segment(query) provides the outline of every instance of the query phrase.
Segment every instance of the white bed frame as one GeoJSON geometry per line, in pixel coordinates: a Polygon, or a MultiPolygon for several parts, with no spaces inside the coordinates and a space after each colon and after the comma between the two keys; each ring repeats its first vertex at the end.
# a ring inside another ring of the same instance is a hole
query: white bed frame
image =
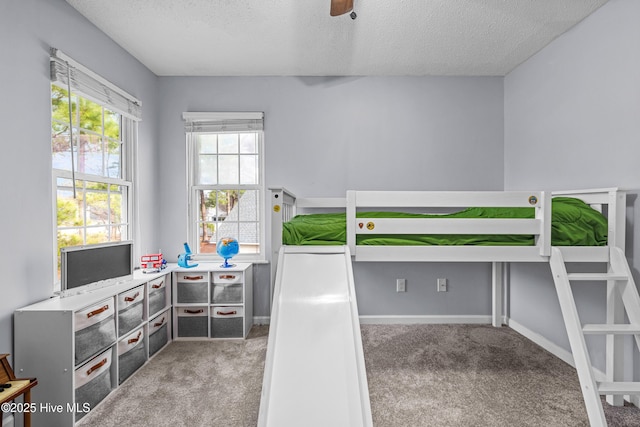
{"type": "MultiPolygon", "coordinates": [[[[347,211],[347,244],[355,261],[372,262],[492,262],[492,325],[497,326],[503,325],[503,288],[506,278],[504,266],[509,262],[549,262],[551,251],[551,197],[556,196],[566,196],[579,198],[597,210],[608,213],[608,244],[625,250],[625,217],[626,193],[616,188],[610,188],[552,192],[532,191],[348,191],[345,198],[297,198],[292,192],[282,187],[271,189],[271,234],[272,296],[278,252],[282,244],[282,224],[298,214],[330,210],[347,211]],[[524,234],[535,235],[535,246],[382,246],[356,245],[356,236],[360,234],[403,234],[524,234]],[[535,219],[443,218],[356,218],[356,212],[383,209],[402,211],[408,208],[427,213],[439,212],[444,208],[462,209],[469,207],[535,207],[535,219]]],[[[559,247],[566,262],[609,262],[609,247],[565,247],[559,247]]]]}
{"type": "Polygon", "coordinates": [[[347,245],[354,261],[370,262],[492,262],[492,324],[497,327],[503,325],[503,288],[506,281],[505,264],[511,262],[546,262],[550,265],[582,390],[591,426],[607,426],[599,395],[606,395],[609,404],[622,405],[624,395],[640,396],[640,382],[624,382],[624,345],[621,335],[633,334],[640,351],[640,298],[625,256],[626,193],[615,188],[549,192],[539,191],[486,191],[464,192],[402,191],[348,191],[345,198],[299,198],[284,188],[271,188],[271,210],[272,292],[279,250],[282,246],[282,224],[297,214],[339,209],[346,211],[347,245]],[[579,198],[596,210],[605,213],[608,224],[608,247],[571,246],[551,247],[551,200],[555,195],[579,198]],[[534,236],[535,246],[381,246],[355,245],[358,234],[525,234],[534,236]],[[446,208],[459,210],[468,207],[532,207],[536,210],[534,219],[404,218],[356,218],[356,212],[386,210],[437,213],[446,208]],[[606,323],[599,325],[581,325],[569,281],[603,281],[607,285],[606,323]],[[585,334],[606,334],[606,370],[603,381],[596,380],[584,338],[585,334]],[[566,273],[565,262],[586,262],[607,263],[606,273],[566,273]],[[625,313],[632,322],[625,325],[625,313]]]}

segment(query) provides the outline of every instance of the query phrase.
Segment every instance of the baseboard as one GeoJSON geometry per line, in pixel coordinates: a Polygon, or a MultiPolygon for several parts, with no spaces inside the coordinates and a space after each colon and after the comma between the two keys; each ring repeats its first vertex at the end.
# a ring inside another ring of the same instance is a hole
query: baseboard
{"type": "MultiPolygon", "coordinates": [[[[492,317],[488,315],[465,315],[461,316],[453,315],[363,315],[358,317],[361,324],[492,324],[492,317]]],[[[253,316],[253,323],[256,325],[270,325],[270,316],[253,316]]],[[[505,317],[502,322],[506,322],[505,317]]]]}
{"type": "Polygon", "coordinates": [[[270,316],[254,316],[253,319],[253,324],[256,325],[269,325],[270,323],[270,316]]]}
{"type": "Polygon", "coordinates": [[[359,318],[361,324],[492,324],[492,317],[488,315],[467,315],[463,316],[449,315],[361,315],[359,318]]]}

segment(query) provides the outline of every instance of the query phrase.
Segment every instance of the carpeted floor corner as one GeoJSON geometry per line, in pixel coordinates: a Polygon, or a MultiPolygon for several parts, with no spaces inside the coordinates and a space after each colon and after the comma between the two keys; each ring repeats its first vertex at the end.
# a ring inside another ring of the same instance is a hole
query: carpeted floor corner
{"type": "MultiPolygon", "coordinates": [[[[484,325],[361,325],[373,420],[376,427],[501,426],[589,426],[575,369],[509,328],[495,328],[484,325]]],[[[171,343],[78,423],[77,426],[190,426],[254,427],[257,422],[268,331],[266,325],[253,328],[248,339],[243,341],[181,341],[171,343]]],[[[605,404],[605,413],[610,427],[640,426],[640,410],[634,406],[612,407],[605,404]]]]}
{"type": "Polygon", "coordinates": [[[376,426],[534,426],[585,426],[586,415],[574,369],[508,328],[497,329],[479,325],[379,325],[371,327],[364,325],[362,329],[365,355],[374,422],[376,426]]]}
{"type": "Polygon", "coordinates": [[[76,426],[121,427],[148,426],[187,426],[191,427],[208,426],[255,426],[257,422],[268,331],[268,327],[254,327],[247,340],[189,341],[177,341],[170,344],[112,393],[97,407],[81,420],[76,426]]]}

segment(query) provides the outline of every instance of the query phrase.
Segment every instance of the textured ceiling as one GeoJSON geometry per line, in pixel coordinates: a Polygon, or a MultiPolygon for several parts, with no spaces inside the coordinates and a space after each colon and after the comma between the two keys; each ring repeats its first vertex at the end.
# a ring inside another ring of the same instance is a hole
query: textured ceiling
{"type": "Polygon", "coordinates": [[[159,76],[339,76],[362,75],[504,75],[597,9],[609,0],[355,0],[356,20],[347,15],[329,17],[330,0],[66,0],[69,4],[159,76]]]}

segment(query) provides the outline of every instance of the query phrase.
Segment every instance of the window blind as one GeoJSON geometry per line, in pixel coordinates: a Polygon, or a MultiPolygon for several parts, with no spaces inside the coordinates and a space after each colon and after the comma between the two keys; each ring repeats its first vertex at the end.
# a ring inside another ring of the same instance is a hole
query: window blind
{"type": "Polygon", "coordinates": [[[103,104],[114,111],[123,115],[133,120],[141,121],[141,102],[135,98],[73,60],[57,49],[51,47],[50,54],[50,69],[51,81],[59,84],[66,88],[69,84],[73,90],[94,101],[103,104]]]}
{"type": "Polygon", "coordinates": [[[259,131],[264,129],[264,112],[185,112],[182,117],[185,122],[185,132],[230,132],[259,131]]]}

